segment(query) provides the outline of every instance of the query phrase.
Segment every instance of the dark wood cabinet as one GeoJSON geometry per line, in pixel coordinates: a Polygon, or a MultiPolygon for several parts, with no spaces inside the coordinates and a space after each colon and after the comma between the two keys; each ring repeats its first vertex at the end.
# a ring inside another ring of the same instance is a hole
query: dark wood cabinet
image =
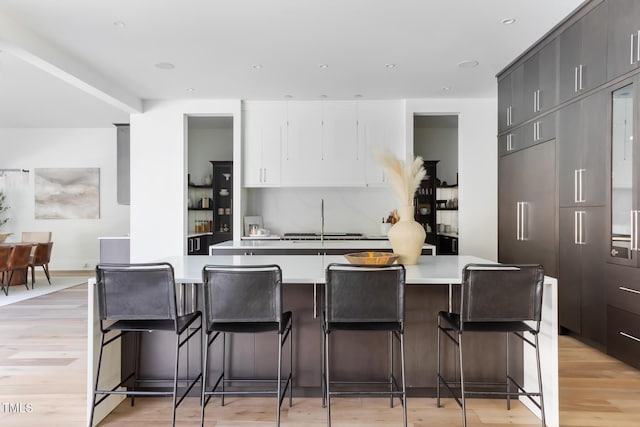
{"type": "Polygon", "coordinates": [[[607,179],[606,174],[606,164],[608,125],[608,118],[606,113],[608,109],[608,92],[601,91],[563,108],[558,112],[558,145],[559,201],[561,207],[574,206],[603,206],[606,202],[607,179]]]}
{"type": "Polygon", "coordinates": [[[607,6],[601,3],[559,35],[559,102],[561,103],[581,94],[606,82],[607,72],[607,6]]]}
{"type": "Polygon", "coordinates": [[[192,236],[187,239],[187,255],[209,255],[209,247],[212,243],[212,234],[203,234],[202,235],[192,236]]]}
{"type": "Polygon", "coordinates": [[[233,206],[233,162],[229,161],[211,161],[213,170],[212,180],[213,190],[213,229],[212,244],[234,239],[233,238],[233,214],[232,210],[233,206]]]}
{"type": "Polygon", "coordinates": [[[525,110],[523,97],[524,89],[524,66],[520,66],[515,69],[501,78],[498,82],[498,130],[503,131],[522,122],[525,116],[524,111],[525,110]]]}
{"type": "Polygon", "coordinates": [[[439,234],[438,237],[437,253],[440,255],[458,255],[458,238],[453,236],[439,234]]]}
{"type": "Polygon", "coordinates": [[[558,44],[556,39],[553,39],[544,46],[535,54],[524,63],[524,71],[523,118],[526,120],[545,112],[557,105],[557,63],[558,65],[557,52],[558,44]]]}
{"type": "Polygon", "coordinates": [[[556,236],[556,218],[555,139],[499,158],[498,185],[499,208],[498,213],[499,232],[498,247],[498,257],[500,262],[509,263],[529,263],[542,264],[547,275],[557,277],[555,248],[556,236]]]}
{"type": "Polygon", "coordinates": [[[636,0],[616,0],[607,2],[608,12],[607,59],[607,78],[611,80],[637,68],[640,64],[640,3],[636,0]]]}
{"type": "Polygon", "coordinates": [[[606,302],[604,242],[606,232],[602,225],[605,221],[605,207],[587,207],[573,208],[559,208],[559,279],[558,292],[560,325],[602,346],[606,344],[606,302]]]}
{"type": "Polygon", "coordinates": [[[534,120],[512,130],[508,133],[499,137],[499,147],[498,151],[499,155],[504,155],[509,153],[527,148],[536,144],[556,138],[556,113],[551,113],[546,115],[538,117],[534,120]]]}
{"type": "Polygon", "coordinates": [[[421,182],[414,196],[414,202],[415,212],[414,217],[417,222],[422,225],[426,233],[425,242],[433,245],[437,245],[436,212],[436,169],[438,161],[424,161],[423,166],[426,171],[425,177],[421,182]]]}

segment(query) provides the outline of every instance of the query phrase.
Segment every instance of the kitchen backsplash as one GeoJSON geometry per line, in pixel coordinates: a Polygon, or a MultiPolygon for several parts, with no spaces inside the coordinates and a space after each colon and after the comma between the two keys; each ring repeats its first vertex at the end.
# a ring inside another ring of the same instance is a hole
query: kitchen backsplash
{"type": "Polygon", "coordinates": [[[324,232],[354,232],[372,235],[380,235],[380,224],[390,211],[400,206],[390,189],[386,187],[380,188],[274,188],[246,189],[246,209],[243,215],[262,215],[264,227],[270,230],[272,234],[282,234],[286,232],[319,232],[321,227],[321,200],[324,199],[324,232]]]}

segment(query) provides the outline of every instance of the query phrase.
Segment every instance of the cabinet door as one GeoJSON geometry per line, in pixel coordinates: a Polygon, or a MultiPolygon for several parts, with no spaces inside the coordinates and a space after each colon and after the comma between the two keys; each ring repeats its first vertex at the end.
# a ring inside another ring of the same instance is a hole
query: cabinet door
{"type": "Polygon", "coordinates": [[[559,209],[559,269],[558,286],[559,322],[561,326],[579,334],[581,333],[581,311],[582,265],[580,259],[581,247],[578,243],[578,234],[576,221],[580,221],[576,216],[576,209],[568,207],[559,209]]]}
{"type": "Polygon", "coordinates": [[[526,110],[524,93],[525,89],[524,84],[525,79],[524,70],[524,65],[520,65],[505,76],[498,82],[498,86],[499,95],[498,100],[499,116],[498,120],[499,132],[524,121],[526,116],[525,110],[526,110]]]}
{"type": "Polygon", "coordinates": [[[367,186],[379,186],[386,185],[387,180],[383,168],[376,160],[373,155],[375,147],[386,149],[399,158],[404,158],[404,116],[401,102],[395,101],[370,101],[368,102],[358,102],[357,108],[358,112],[358,134],[359,144],[363,146],[365,151],[365,182],[367,186]]]}
{"type": "Polygon", "coordinates": [[[640,44],[638,38],[640,35],[640,3],[636,0],[617,0],[607,2],[608,9],[607,66],[607,78],[611,80],[637,67],[640,62],[640,44]]]}
{"type": "Polygon", "coordinates": [[[295,186],[314,185],[317,181],[322,172],[322,125],[321,104],[317,102],[297,102],[287,104],[287,129],[283,151],[282,166],[282,183],[295,186]]]}
{"type": "Polygon", "coordinates": [[[575,217],[579,220],[578,228],[580,240],[582,244],[580,262],[582,273],[581,291],[582,325],[581,335],[588,339],[604,345],[606,341],[606,280],[605,271],[606,231],[605,207],[587,207],[585,208],[577,208],[578,212],[585,212],[575,217]]]}
{"type": "Polygon", "coordinates": [[[555,141],[553,140],[501,157],[499,161],[499,262],[543,264],[547,275],[556,277],[555,241],[556,217],[555,152],[555,141]]]}
{"type": "Polygon", "coordinates": [[[557,72],[557,41],[554,39],[537,53],[525,62],[524,67],[524,88],[523,99],[524,121],[549,109],[557,104],[556,74],[557,72]]]}
{"type": "Polygon", "coordinates": [[[606,201],[606,164],[604,160],[606,155],[607,125],[607,116],[602,113],[607,111],[607,92],[599,92],[580,101],[569,105],[559,111],[559,129],[558,133],[559,155],[559,194],[560,206],[603,206],[606,201]]]}
{"type": "Polygon", "coordinates": [[[575,23],[559,36],[560,49],[559,56],[560,60],[559,69],[559,86],[560,102],[563,102],[583,92],[593,88],[605,82],[606,78],[607,36],[606,26],[607,22],[607,8],[600,4],[575,23]]]}
{"type": "Polygon", "coordinates": [[[322,149],[321,158],[323,165],[322,182],[329,185],[364,185],[364,152],[362,144],[358,137],[357,102],[322,102],[322,149]]]}
{"type": "Polygon", "coordinates": [[[280,184],[280,176],[281,148],[286,125],[286,119],[284,103],[249,104],[244,112],[243,153],[243,186],[248,187],[260,187],[276,185],[280,184]]]}

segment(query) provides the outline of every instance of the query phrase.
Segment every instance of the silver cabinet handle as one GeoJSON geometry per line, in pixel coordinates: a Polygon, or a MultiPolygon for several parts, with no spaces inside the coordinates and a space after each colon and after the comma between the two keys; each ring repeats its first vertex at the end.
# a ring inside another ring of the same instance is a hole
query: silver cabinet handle
{"type": "Polygon", "coordinates": [[[541,110],[540,104],[542,103],[540,102],[541,96],[541,92],[539,88],[537,91],[537,111],[540,112],[541,110]]]}
{"type": "Polygon", "coordinates": [[[636,48],[637,61],[640,61],[640,29],[637,33],[636,41],[637,39],[636,48]]]}
{"type": "Polygon", "coordinates": [[[582,203],[586,202],[584,195],[584,174],[586,171],[586,169],[574,169],[574,203],[582,203]]]}
{"type": "Polygon", "coordinates": [[[630,213],[630,231],[631,229],[630,238],[630,249],[635,251],[639,250],[638,245],[638,234],[637,236],[638,228],[638,210],[631,210],[630,213]]]}
{"type": "Polygon", "coordinates": [[[578,67],[574,67],[574,92],[578,92],[578,67]]]}
{"type": "Polygon", "coordinates": [[[630,36],[630,65],[633,65],[635,61],[634,60],[634,35],[633,32],[630,36]]]}
{"type": "Polygon", "coordinates": [[[516,207],[517,210],[516,215],[516,240],[521,240],[520,235],[521,237],[521,202],[517,202],[516,207]]]}
{"type": "Polygon", "coordinates": [[[640,291],[633,289],[622,286],[619,286],[619,290],[632,293],[635,294],[640,294],[640,291]]]}
{"type": "Polygon", "coordinates": [[[631,339],[635,341],[640,342],[640,338],[638,338],[634,336],[624,332],[620,331],[619,334],[627,338],[631,339]]]}
{"type": "Polygon", "coordinates": [[[584,211],[574,211],[574,244],[579,245],[585,245],[586,243],[585,239],[584,224],[584,219],[586,212],[584,211]]]}
{"type": "Polygon", "coordinates": [[[313,317],[314,319],[317,318],[317,285],[315,282],[313,285],[313,317]]]}
{"type": "Polygon", "coordinates": [[[537,112],[537,98],[538,92],[536,89],[533,94],[533,112],[537,112]]]}
{"type": "Polygon", "coordinates": [[[266,173],[267,169],[265,168],[263,168],[263,183],[266,183],[267,181],[267,171],[266,173]]]}
{"type": "Polygon", "coordinates": [[[579,66],[579,90],[583,90],[584,89],[583,84],[583,66],[581,63],[579,66]]]}

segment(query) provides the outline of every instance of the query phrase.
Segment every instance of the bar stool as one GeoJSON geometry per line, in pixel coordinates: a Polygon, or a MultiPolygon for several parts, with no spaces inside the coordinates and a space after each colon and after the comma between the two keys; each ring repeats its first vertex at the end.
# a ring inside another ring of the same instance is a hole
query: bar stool
{"type": "Polygon", "coordinates": [[[289,407],[292,403],[292,311],[283,312],[281,287],[282,273],[280,267],[276,265],[238,266],[222,266],[206,265],[203,270],[204,294],[204,314],[206,321],[206,340],[203,359],[203,381],[201,409],[201,425],[204,425],[205,408],[212,396],[221,396],[221,405],[224,405],[224,395],[244,396],[249,395],[277,396],[276,426],[280,426],[280,408],[288,387],[289,389],[289,407]],[[226,334],[246,333],[259,334],[259,333],[277,332],[278,363],[276,379],[230,378],[225,375],[226,334]],[[222,337],[222,367],[221,372],[211,389],[207,390],[209,348],[218,337],[222,337]],[[224,387],[230,383],[275,383],[276,388],[267,390],[229,390],[224,387]],[[289,339],[290,370],[287,377],[282,379],[282,348],[289,339]]]}
{"type": "Polygon", "coordinates": [[[497,395],[506,396],[508,409],[510,409],[510,397],[515,396],[526,396],[540,409],[542,426],[545,427],[545,418],[542,379],[538,338],[541,318],[544,272],[541,265],[470,264],[464,267],[461,291],[460,309],[459,313],[444,311],[439,312],[437,331],[438,340],[437,351],[437,407],[440,407],[440,384],[444,385],[462,408],[463,427],[466,427],[466,397],[472,395],[497,395]],[[469,382],[464,379],[463,336],[465,332],[504,332],[506,336],[506,382],[469,382]],[[528,392],[511,376],[509,366],[509,338],[512,333],[534,348],[536,355],[538,392],[528,392]],[[441,332],[455,344],[458,352],[460,368],[460,381],[448,380],[441,375],[440,362],[440,340],[441,332]],[[467,385],[481,385],[506,386],[506,391],[473,391],[467,389],[467,385]],[[460,385],[460,399],[454,392],[454,385],[460,385]],[[533,341],[523,334],[528,333],[532,335],[533,341]],[[517,391],[512,391],[512,384],[516,387],[517,391]]]}
{"type": "Polygon", "coordinates": [[[393,398],[398,397],[403,407],[403,425],[407,427],[407,416],[404,347],[404,321],[405,267],[400,264],[386,266],[378,265],[330,264],[326,270],[325,304],[323,314],[323,372],[322,376],[323,402],[327,409],[327,425],[331,427],[331,396],[390,396],[390,407],[393,407],[393,398]],[[367,381],[349,382],[332,380],[330,376],[330,334],[337,331],[388,331],[389,371],[389,381],[367,381]],[[331,384],[380,384],[388,386],[388,390],[366,390],[332,391],[331,384]],[[393,346],[394,338],[399,342],[402,374],[401,384],[398,383],[393,371],[393,346]]]}
{"type": "Polygon", "coordinates": [[[148,263],[146,264],[101,264],[96,267],[96,292],[100,317],[101,341],[89,426],[93,426],[94,408],[112,394],[116,394],[132,396],[132,406],[135,396],[172,396],[173,401],[172,418],[172,425],[175,426],[176,409],[193,387],[202,377],[201,371],[194,380],[182,380],[188,383],[186,390],[178,401],[178,374],[180,349],[193,337],[201,338],[202,321],[201,312],[197,311],[178,316],[175,291],[174,270],[169,263],[148,263]],[[176,338],[175,345],[175,361],[172,391],[119,390],[132,379],[135,383],[137,376],[137,370],[139,359],[137,344],[135,369],[118,384],[112,388],[100,389],[99,384],[103,350],[106,346],[131,332],[138,333],[155,331],[173,332],[176,338]],[[111,332],[117,332],[115,336],[106,337],[111,332]],[[98,394],[103,396],[97,401],[98,394]]]}

